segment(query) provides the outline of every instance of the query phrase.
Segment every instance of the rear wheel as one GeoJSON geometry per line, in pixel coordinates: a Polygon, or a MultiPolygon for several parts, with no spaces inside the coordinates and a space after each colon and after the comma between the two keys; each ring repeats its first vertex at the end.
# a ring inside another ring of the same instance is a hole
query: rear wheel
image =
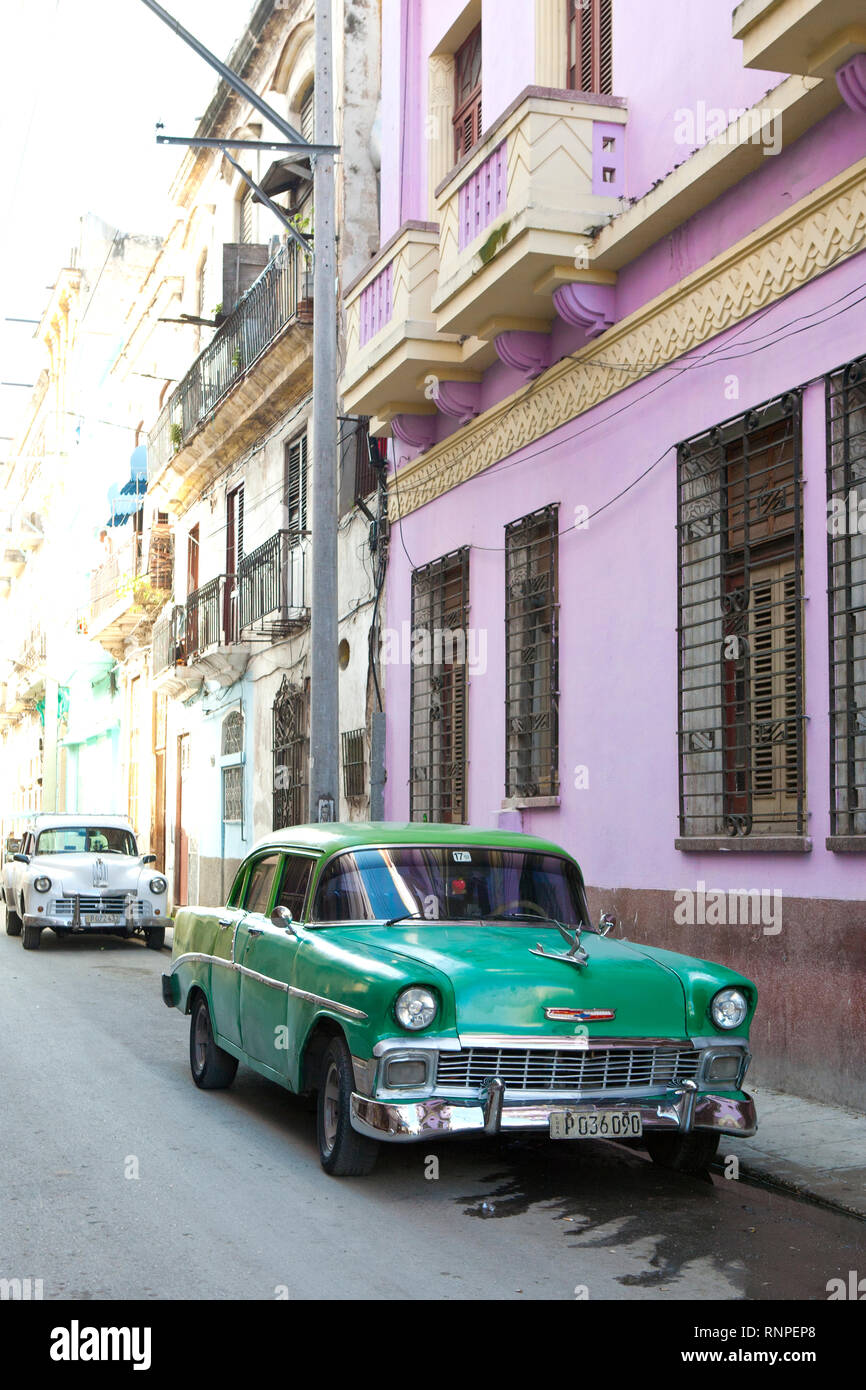
{"type": "Polygon", "coordinates": [[[223,1089],[231,1085],[236,1073],[238,1064],[237,1059],[218,1046],[214,1038],[206,999],[199,993],[192,1008],[190,1031],[190,1063],[193,1079],[200,1089],[223,1089]]]}
{"type": "Polygon", "coordinates": [[[147,948],[154,950],[160,950],[163,948],[165,939],[165,926],[145,928],[145,938],[147,948]]]}
{"type": "Polygon", "coordinates": [[[39,950],[40,942],[42,928],[37,925],[33,925],[25,923],[23,927],[23,934],[22,945],[25,950],[39,950]]]}
{"type": "Polygon", "coordinates": [[[645,1138],[646,1147],[653,1162],[658,1165],[671,1170],[697,1175],[705,1173],[715,1156],[720,1139],[718,1134],[707,1132],[692,1132],[687,1134],[667,1133],[646,1133],[645,1138]]]}
{"type": "Polygon", "coordinates": [[[5,908],[6,922],[6,931],[7,935],[15,937],[21,935],[23,925],[19,914],[13,910],[11,906],[7,903],[5,908]]]}
{"type": "Polygon", "coordinates": [[[328,1045],[323,1058],[318,1096],[317,1129],[321,1165],[332,1176],[364,1176],[371,1172],[378,1156],[379,1143],[356,1132],[351,1125],[351,1095],[354,1088],[354,1076],[350,1053],[342,1038],[334,1037],[328,1045]]]}

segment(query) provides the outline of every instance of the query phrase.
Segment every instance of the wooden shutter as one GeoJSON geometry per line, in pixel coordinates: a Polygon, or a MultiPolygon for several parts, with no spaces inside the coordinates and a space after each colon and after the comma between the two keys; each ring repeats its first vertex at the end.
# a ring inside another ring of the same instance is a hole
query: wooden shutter
{"type": "Polygon", "coordinates": [[[612,89],[612,0],[568,0],[567,13],[567,31],[568,55],[567,84],[570,89],[584,92],[611,95],[612,89]]]}
{"type": "Polygon", "coordinates": [[[453,121],[455,140],[455,159],[459,160],[480,142],[482,131],[482,33],[480,24],[455,54],[455,108],[453,121]]]}
{"type": "Polygon", "coordinates": [[[798,611],[795,574],[792,560],[753,570],[749,623],[752,748],[752,802],[754,815],[761,818],[788,817],[796,814],[798,783],[798,674],[797,633],[798,611]]]}
{"type": "Polygon", "coordinates": [[[288,530],[295,537],[307,530],[307,438],[305,434],[286,445],[286,499],[288,514],[288,530]]]}
{"type": "Polygon", "coordinates": [[[314,142],[315,120],[315,87],[311,86],[301,105],[300,131],[304,139],[312,143],[314,142]]]}

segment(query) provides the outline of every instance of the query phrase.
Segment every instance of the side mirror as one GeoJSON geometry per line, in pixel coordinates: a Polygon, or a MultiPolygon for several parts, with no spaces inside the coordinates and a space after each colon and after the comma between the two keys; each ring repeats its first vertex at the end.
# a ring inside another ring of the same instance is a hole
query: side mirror
{"type": "Polygon", "coordinates": [[[157,856],[154,854],[148,854],[141,857],[143,865],[151,864],[157,862],[157,856]]]}
{"type": "Polygon", "coordinates": [[[616,925],[616,917],[614,913],[606,912],[600,916],[598,931],[600,935],[606,936],[613,930],[616,925]]]}
{"type": "Polygon", "coordinates": [[[15,853],[13,856],[14,861],[19,862],[25,864],[29,864],[30,860],[29,856],[25,854],[21,853],[15,853]]]}
{"type": "Polygon", "coordinates": [[[290,910],[284,906],[277,905],[271,915],[271,921],[274,926],[285,929],[289,935],[295,936],[297,934],[294,927],[292,914],[290,910]]]}

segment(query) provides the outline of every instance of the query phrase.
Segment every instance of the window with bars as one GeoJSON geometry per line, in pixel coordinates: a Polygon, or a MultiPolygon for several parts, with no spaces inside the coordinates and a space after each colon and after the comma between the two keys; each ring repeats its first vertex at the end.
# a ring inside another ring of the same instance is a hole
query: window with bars
{"type": "Polygon", "coordinates": [[[558,506],[551,505],[506,526],[506,559],[505,632],[506,654],[506,760],[505,789],[507,797],[526,798],[558,795],[558,506]]]}
{"type": "Polygon", "coordinates": [[[469,550],[465,547],[412,572],[412,640],[410,754],[410,819],[422,821],[460,823],[466,820],[466,755],[467,703],[466,668],[469,566],[469,550]]]}
{"type": "Polygon", "coordinates": [[[612,0],[567,0],[567,88],[576,91],[612,95],[612,0]]]}
{"type": "Polygon", "coordinates": [[[243,765],[235,765],[222,768],[222,819],[225,824],[243,823],[243,765]]]}
{"type": "Polygon", "coordinates": [[[846,365],[826,378],[828,532],[830,711],[830,827],[832,836],[866,836],[866,356],[846,365]]]}
{"type": "Polygon", "coordinates": [[[305,690],[289,683],[288,677],[284,676],[273,707],[273,829],[278,830],[292,825],[305,823],[307,819],[308,762],[308,696],[305,690]]]}
{"type": "Polygon", "coordinates": [[[243,753],[244,721],[240,711],[235,710],[229,713],[223,720],[221,734],[221,750],[222,756],[231,756],[243,753]]]}
{"type": "Polygon", "coordinates": [[[365,767],[365,729],[362,728],[341,733],[344,791],[345,796],[350,799],[364,797],[366,790],[365,767]]]}
{"type": "Polygon", "coordinates": [[[680,834],[686,836],[806,834],[804,735],[801,428],[799,393],[789,393],[681,445],[678,450],[680,834]]]}
{"type": "Polygon", "coordinates": [[[455,54],[455,100],[453,121],[455,144],[455,159],[459,160],[480,142],[482,131],[482,25],[478,26],[455,54]]]}
{"type": "Polygon", "coordinates": [[[307,530],[307,437],[305,433],[297,438],[287,443],[285,447],[285,486],[288,517],[288,530],[295,539],[307,530]]]}

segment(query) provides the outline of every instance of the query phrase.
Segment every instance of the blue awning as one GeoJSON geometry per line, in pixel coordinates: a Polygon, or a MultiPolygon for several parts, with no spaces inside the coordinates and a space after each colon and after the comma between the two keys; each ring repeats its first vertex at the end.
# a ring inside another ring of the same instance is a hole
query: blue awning
{"type": "Polygon", "coordinates": [[[107,526],[124,526],[129,518],[140,510],[147,487],[147,450],[145,445],[138,445],[130,457],[130,475],[128,480],[122,484],[113,484],[108,491],[110,514],[107,526]]]}

